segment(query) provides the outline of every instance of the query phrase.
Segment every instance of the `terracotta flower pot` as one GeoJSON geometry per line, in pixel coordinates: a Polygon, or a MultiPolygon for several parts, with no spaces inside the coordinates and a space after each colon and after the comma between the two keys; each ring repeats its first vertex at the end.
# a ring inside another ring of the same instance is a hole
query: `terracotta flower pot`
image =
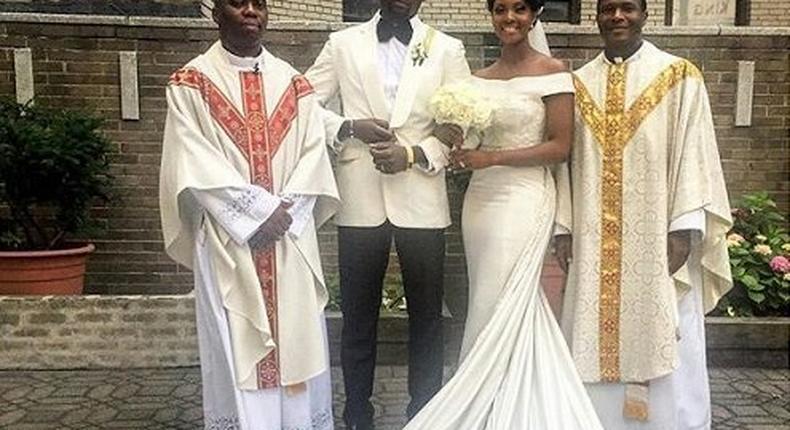
{"type": "Polygon", "coordinates": [[[78,247],[64,250],[39,251],[0,252],[0,295],[68,295],[81,294],[83,289],[84,281],[85,266],[88,255],[96,249],[92,243],[78,247]]]}

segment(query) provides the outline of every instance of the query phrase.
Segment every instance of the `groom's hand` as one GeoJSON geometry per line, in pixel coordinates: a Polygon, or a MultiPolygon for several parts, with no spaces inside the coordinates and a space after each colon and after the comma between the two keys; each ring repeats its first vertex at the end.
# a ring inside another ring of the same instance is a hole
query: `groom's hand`
{"type": "Polygon", "coordinates": [[[433,136],[435,137],[448,147],[457,149],[461,147],[464,142],[463,130],[457,125],[449,123],[444,124],[438,124],[433,131],[433,136]]]}
{"type": "Polygon", "coordinates": [[[390,141],[395,139],[394,135],[389,129],[389,125],[387,121],[375,118],[369,118],[367,119],[351,120],[347,121],[341,129],[338,137],[342,139],[352,136],[368,144],[390,141]]]}
{"type": "Polygon", "coordinates": [[[408,168],[408,159],[407,150],[402,146],[398,145],[393,141],[377,143],[370,145],[370,150],[376,169],[386,174],[392,174],[404,171],[408,168]]]}

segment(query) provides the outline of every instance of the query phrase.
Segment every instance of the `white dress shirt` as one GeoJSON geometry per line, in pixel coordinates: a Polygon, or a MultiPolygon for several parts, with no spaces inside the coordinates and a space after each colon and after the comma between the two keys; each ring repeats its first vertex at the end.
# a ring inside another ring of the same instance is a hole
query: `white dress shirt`
{"type": "MultiPolygon", "coordinates": [[[[390,113],[395,103],[399,84],[403,69],[403,63],[406,57],[408,47],[395,37],[393,37],[387,41],[378,43],[377,54],[377,60],[384,89],[385,96],[387,100],[390,113]]],[[[418,18],[414,17],[411,21],[412,27],[418,18]]]]}

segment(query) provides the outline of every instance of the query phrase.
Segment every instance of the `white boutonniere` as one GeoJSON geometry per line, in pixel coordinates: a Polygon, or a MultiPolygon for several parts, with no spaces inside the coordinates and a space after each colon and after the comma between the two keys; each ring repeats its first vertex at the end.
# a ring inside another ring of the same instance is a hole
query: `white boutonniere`
{"type": "Polygon", "coordinates": [[[430,26],[423,40],[414,45],[411,51],[411,58],[414,66],[421,66],[428,57],[429,55],[433,39],[435,34],[435,30],[430,26]]]}

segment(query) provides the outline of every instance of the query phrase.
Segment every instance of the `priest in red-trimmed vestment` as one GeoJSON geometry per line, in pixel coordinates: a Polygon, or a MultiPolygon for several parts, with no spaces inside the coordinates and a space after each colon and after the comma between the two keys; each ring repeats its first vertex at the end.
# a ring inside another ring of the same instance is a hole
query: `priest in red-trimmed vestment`
{"type": "Polygon", "coordinates": [[[168,111],[164,135],[160,190],[163,232],[168,255],[194,271],[197,324],[202,374],[205,428],[276,430],[290,428],[322,430],[333,428],[332,402],[325,323],[323,312],[328,296],[320,263],[316,228],[330,217],[340,202],[326,150],[323,125],[310,84],[290,65],[268,53],[259,41],[267,21],[266,0],[217,0],[212,17],[219,26],[220,41],[171,76],[167,89],[168,111]]]}

